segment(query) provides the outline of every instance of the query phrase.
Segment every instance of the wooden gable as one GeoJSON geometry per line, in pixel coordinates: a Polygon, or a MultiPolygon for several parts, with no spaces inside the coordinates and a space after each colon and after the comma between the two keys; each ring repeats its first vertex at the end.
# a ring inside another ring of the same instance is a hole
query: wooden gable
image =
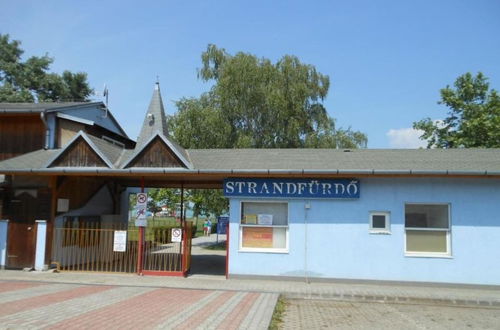
{"type": "Polygon", "coordinates": [[[185,167],[183,164],[172,151],[163,141],[160,137],[157,136],[131,161],[128,167],[165,167],[169,168],[176,167],[185,167]]]}
{"type": "Polygon", "coordinates": [[[93,149],[89,145],[84,139],[80,136],[54,161],[52,163],[49,167],[108,167],[107,165],[93,149]]]}

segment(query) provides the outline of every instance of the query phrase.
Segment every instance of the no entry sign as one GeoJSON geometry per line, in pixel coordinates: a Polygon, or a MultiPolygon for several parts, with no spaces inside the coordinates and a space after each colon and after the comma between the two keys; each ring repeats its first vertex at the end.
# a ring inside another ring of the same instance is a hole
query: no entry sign
{"type": "Polygon", "coordinates": [[[171,241],[174,242],[181,242],[182,240],[182,229],[180,228],[172,228],[172,236],[171,241]]]}

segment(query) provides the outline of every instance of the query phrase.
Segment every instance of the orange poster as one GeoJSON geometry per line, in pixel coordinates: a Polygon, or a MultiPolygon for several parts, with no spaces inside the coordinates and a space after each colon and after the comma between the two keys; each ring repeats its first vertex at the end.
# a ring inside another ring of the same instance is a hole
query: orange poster
{"type": "Polygon", "coordinates": [[[243,227],[243,247],[254,248],[273,248],[273,228],[269,228],[257,227],[256,228],[250,227],[243,227]]]}

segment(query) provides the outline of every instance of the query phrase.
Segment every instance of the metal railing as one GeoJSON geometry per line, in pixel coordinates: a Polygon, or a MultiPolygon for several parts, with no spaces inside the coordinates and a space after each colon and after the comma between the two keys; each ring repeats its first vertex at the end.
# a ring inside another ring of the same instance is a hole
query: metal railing
{"type": "MultiPolygon", "coordinates": [[[[137,272],[139,229],[130,226],[126,231],[126,241],[124,251],[115,251],[114,244],[115,231],[119,229],[83,228],[54,228],[52,262],[58,265],[59,270],[64,271],[99,272],[112,272],[133,273],[137,272]]],[[[171,227],[162,228],[158,227],[146,229],[143,252],[143,270],[150,272],[172,273],[172,275],[186,274],[190,267],[191,257],[191,239],[193,227],[189,222],[184,225],[182,242],[171,242],[171,227]]]]}

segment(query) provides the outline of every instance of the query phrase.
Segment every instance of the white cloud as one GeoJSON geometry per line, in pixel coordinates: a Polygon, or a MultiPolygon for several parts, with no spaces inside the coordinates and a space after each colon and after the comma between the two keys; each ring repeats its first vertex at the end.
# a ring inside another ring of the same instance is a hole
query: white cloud
{"type": "Polygon", "coordinates": [[[391,129],[385,134],[389,139],[389,144],[391,148],[401,148],[412,149],[421,147],[425,148],[427,145],[426,141],[419,139],[423,132],[422,130],[418,130],[411,128],[402,128],[400,129],[391,129]]]}

